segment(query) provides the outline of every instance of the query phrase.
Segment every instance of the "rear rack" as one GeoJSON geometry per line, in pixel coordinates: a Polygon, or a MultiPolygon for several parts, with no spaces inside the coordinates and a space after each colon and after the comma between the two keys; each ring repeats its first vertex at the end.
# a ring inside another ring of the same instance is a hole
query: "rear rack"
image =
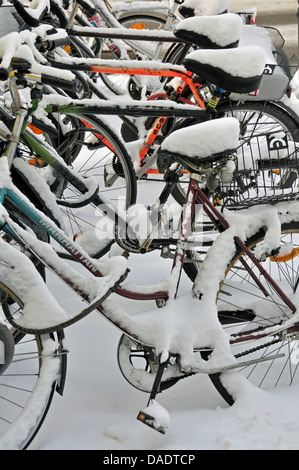
{"type": "Polygon", "coordinates": [[[241,145],[232,159],[234,166],[234,170],[232,174],[232,180],[225,184],[221,183],[216,190],[214,196],[215,201],[223,206],[228,206],[232,208],[243,208],[251,206],[255,204],[266,204],[293,200],[298,198],[299,172],[299,129],[292,132],[270,132],[263,134],[259,134],[241,145]]]}

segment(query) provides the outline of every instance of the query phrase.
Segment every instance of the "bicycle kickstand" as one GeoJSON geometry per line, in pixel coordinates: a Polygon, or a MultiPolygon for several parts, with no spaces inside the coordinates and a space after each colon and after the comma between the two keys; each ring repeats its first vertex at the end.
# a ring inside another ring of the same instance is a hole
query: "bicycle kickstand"
{"type": "Polygon", "coordinates": [[[166,430],[168,426],[168,423],[162,422],[161,418],[163,414],[167,413],[165,409],[155,401],[156,396],[159,391],[163,373],[168,364],[170,360],[170,356],[166,361],[162,363],[160,362],[155,378],[150,395],[147,405],[146,409],[138,413],[137,419],[145,424],[150,427],[163,434],[165,434],[166,430]],[[161,415],[161,410],[164,412],[161,415]],[[149,413],[146,411],[149,410],[149,413]],[[157,416],[153,415],[157,414],[157,416]],[[152,405],[155,404],[155,406],[152,405]]]}

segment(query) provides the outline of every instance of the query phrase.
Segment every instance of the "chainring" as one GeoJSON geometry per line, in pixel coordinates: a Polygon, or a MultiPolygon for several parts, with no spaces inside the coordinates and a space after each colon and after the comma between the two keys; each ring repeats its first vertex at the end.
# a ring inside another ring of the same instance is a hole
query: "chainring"
{"type": "MultiPolygon", "coordinates": [[[[151,392],[156,373],[158,368],[158,361],[152,348],[136,343],[126,335],[122,335],[119,342],[117,351],[118,363],[120,370],[125,379],[134,387],[139,390],[147,393],[151,392]]],[[[159,393],[171,387],[187,375],[180,372],[178,364],[176,362],[173,364],[169,364],[163,373],[163,377],[160,383],[159,393]]]]}

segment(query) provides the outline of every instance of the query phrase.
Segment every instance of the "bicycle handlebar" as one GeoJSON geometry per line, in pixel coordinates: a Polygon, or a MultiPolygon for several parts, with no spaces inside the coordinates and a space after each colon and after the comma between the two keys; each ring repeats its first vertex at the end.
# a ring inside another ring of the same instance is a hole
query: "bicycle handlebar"
{"type": "Polygon", "coordinates": [[[82,10],[86,10],[86,12],[92,16],[96,14],[96,8],[87,0],[76,0],[76,2],[84,9],[82,10]]]}
{"type": "Polygon", "coordinates": [[[45,60],[41,64],[38,57],[40,56],[39,50],[52,50],[58,47],[63,47],[69,44],[69,39],[67,34],[61,34],[59,30],[54,30],[52,28],[49,35],[44,37],[36,37],[34,33],[32,37],[28,37],[31,33],[27,31],[24,38],[21,33],[14,32],[0,39],[0,81],[7,81],[9,74],[13,69],[23,72],[34,73],[39,75],[52,76],[60,80],[60,86],[57,82],[56,86],[61,87],[68,90],[74,90],[74,74],[70,72],[66,71],[60,74],[56,71],[52,74],[51,68],[45,60]]]}
{"type": "MultiPolygon", "coordinates": [[[[39,78],[42,84],[60,88],[72,92],[76,91],[77,84],[77,80],[69,80],[62,77],[54,76],[46,73],[37,74],[39,78]]],[[[11,61],[11,67],[22,73],[23,72],[26,79],[26,73],[30,73],[31,67],[31,63],[25,59],[13,57],[11,61]]]]}
{"type": "Polygon", "coordinates": [[[40,3],[36,9],[35,9],[28,7],[24,7],[22,3],[18,0],[13,0],[13,3],[15,8],[17,12],[26,23],[28,25],[32,27],[37,27],[40,23],[43,18],[48,11],[48,9],[47,4],[42,5],[42,1],[40,6],[40,3]],[[37,14],[34,13],[36,12],[37,14]]]}
{"type": "MultiPolygon", "coordinates": [[[[62,28],[66,29],[68,25],[68,19],[66,14],[64,10],[61,5],[60,5],[54,0],[50,0],[50,6],[51,12],[53,12],[55,14],[59,21],[59,27],[62,28]]],[[[67,8],[67,5],[64,6],[67,8]]]]}
{"type": "Polygon", "coordinates": [[[41,74],[41,80],[42,84],[51,86],[63,89],[67,91],[75,92],[77,88],[77,82],[74,78],[73,82],[62,78],[52,76],[44,74],[41,74]]]}
{"type": "Polygon", "coordinates": [[[68,36],[64,36],[66,37],[61,37],[53,40],[49,39],[44,39],[40,37],[37,38],[36,45],[38,50],[43,51],[51,51],[59,47],[64,47],[69,45],[70,41],[68,36]]]}

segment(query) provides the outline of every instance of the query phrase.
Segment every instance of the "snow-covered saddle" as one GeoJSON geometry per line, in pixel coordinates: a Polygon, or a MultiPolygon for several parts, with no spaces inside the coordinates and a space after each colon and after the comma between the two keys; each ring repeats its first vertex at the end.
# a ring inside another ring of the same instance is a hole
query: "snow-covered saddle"
{"type": "Polygon", "coordinates": [[[178,10],[181,15],[185,18],[202,15],[217,15],[222,14],[227,12],[230,4],[229,0],[209,0],[208,2],[205,0],[185,0],[178,10]]]}
{"type": "Polygon", "coordinates": [[[258,46],[247,46],[231,49],[211,50],[203,49],[194,51],[188,54],[182,62],[186,68],[196,74],[201,78],[229,92],[244,93],[248,93],[259,89],[265,67],[266,58],[264,50],[258,46]]]}
{"type": "Polygon", "coordinates": [[[217,49],[238,47],[241,32],[242,20],[239,15],[231,13],[220,15],[196,17],[186,19],[181,21],[177,26],[173,34],[180,39],[190,42],[201,48],[217,49]]]}
{"type": "Polygon", "coordinates": [[[158,153],[166,157],[173,157],[190,172],[200,172],[200,167],[203,162],[215,161],[234,152],[238,145],[239,139],[239,121],[232,117],[218,118],[220,119],[211,120],[184,128],[175,131],[165,138],[158,153]]]}

